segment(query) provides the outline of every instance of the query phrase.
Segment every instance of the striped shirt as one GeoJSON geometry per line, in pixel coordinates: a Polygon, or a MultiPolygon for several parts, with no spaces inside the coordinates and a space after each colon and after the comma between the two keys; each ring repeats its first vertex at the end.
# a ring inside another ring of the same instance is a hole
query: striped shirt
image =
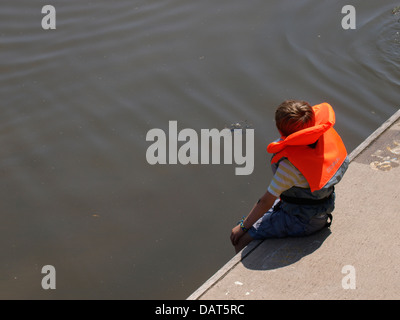
{"type": "Polygon", "coordinates": [[[305,178],[300,172],[300,171],[291,164],[286,158],[279,162],[279,165],[270,184],[268,188],[268,192],[277,197],[281,196],[281,193],[289,189],[294,186],[304,188],[309,188],[309,184],[305,178]]]}

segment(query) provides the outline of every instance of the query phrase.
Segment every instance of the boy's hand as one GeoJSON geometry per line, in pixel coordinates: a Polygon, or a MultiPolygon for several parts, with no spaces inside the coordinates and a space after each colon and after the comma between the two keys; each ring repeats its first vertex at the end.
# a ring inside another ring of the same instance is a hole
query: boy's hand
{"type": "Polygon", "coordinates": [[[232,229],[231,235],[230,237],[232,245],[236,246],[238,243],[239,239],[243,236],[244,232],[240,227],[240,225],[238,225],[232,229]]]}

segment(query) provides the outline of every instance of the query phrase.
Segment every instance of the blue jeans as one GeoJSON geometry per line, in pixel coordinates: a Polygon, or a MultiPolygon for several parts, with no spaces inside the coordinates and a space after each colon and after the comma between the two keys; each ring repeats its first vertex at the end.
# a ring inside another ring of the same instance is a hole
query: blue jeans
{"type": "Polygon", "coordinates": [[[292,236],[306,236],[324,228],[327,224],[328,216],[327,214],[322,214],[311,218],[307,220],[298,216],[287,213],[280,206],[280,200],[277,200],[272,208],[259,219],[248,231],[249,235],[254,239],[258,240],[270,238],[280,238],[292,236]]]}

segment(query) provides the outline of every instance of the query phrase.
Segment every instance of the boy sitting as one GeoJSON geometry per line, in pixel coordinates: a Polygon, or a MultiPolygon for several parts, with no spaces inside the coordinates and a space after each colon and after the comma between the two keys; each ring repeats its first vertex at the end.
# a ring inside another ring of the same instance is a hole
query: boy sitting
{"type": "Polygon", "coordinates": [[[346,149],[340,137],[333,127],[335,123],[335,115],[331,106],[327,102],[311,107],[306,101],[286,100],[278,107],[275,114],[276,126],[282,138],[268,145],[267,151],[273,154],[271,161],[274,176],[266,192],[253,207],[248,216],[232,229],[231,240],[237,253],[241,250],[250,242],[256,239],[279,238],[289,236],[303,236],[311,234],[329,225],[331,220],[335,200],[334,185],[340,181],[347,169],[349,161],[347,155],[346,149]]]}

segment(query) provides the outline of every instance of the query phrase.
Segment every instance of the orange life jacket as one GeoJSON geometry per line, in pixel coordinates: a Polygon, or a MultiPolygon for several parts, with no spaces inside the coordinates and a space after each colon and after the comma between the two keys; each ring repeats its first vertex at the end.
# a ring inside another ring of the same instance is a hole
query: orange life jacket
{"type": "Polygon", "coordinates": [[[267,151],[274,154],[271,161],[272,164],[276,163],[281,159],[285,157],[303,174],[310,186],[311,192],[322,189],[325,185],[335,174],[347,157],[347,151],[341,138],[333,127],[335,123],[335,114],[331,106],[327,103],[323,103],[312,107],[315,115],[315,125],[296,132],[286,137],[281,137],[280,141],[270,143],[267,148],[267,151]],[[315,148],[308,146],[317,142],[315,148]]]}

